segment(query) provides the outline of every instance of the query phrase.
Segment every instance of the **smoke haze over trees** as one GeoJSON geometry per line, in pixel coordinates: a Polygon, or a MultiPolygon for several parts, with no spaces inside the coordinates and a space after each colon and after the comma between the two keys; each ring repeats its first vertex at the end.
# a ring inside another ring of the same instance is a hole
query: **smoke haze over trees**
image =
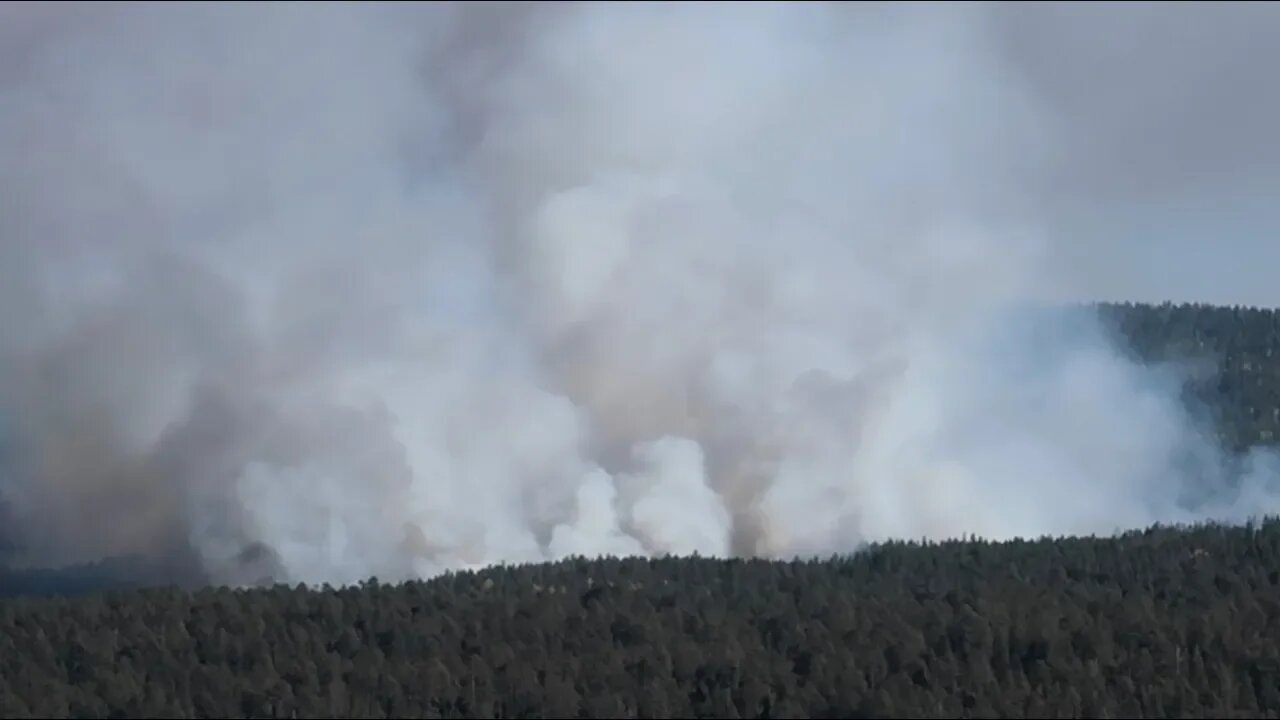
{"type": "Polygon", "coordinates": [[[482,3],[189,4],[0,3],[0,596],[0,715],[8,717],[674,717],[1273,717],[1280,713],[1280,524],[1241,522],[1280,510],[1280,310],[1276,291],[1280,102],[1280,6],[1264,4],[482,3]]]}
{"type": "MultiPolygon", "coordinates": [[[[1203,148],[1177,144],[1204,133],[1173,101],[1138,134],[1119,111],[1087,112],[1079,80],[1035,49],[1045,23],[1150,38],[1207,29],[1201,11],[1176,10],[1164,21],[1130,8],[1107,20],[1097,7],[1005,10],[984,5],[644,4],[12,5],[0,14],[0,496],[19,565],[44,567],[135,554],[218,583],[426,578],[447,570],[598,554],[800,556],[845,551],[882,538],[1070,534],[1206,519],[1238,520],[1280,507],[1270,453],[1256,450],[1238,475],[1223,444],[1182,401],[1183,369],[1135,361],[1088,312],[1037,312],[1036,303],[1089,295],[1113,256],[1082,257],[1062,218],[1131,218],[1138,186],[1167,199],[1193,186],[1167,177],[1141,137],[1161,137],[1191,163],[1231,157],[1232,130],[1203,148]]],[[[1244,79],[1269,50],[1247,40],[1277,23],[1273,8],[1233,6],[1216,18],[1258,62],[1219,63],[1244,79]]],[[[1200,256],[1169,246],[1150,275],[1179,278],[1200,256]]],[[[1265,156],[1231,177],[1242,184],[1266,177],[1265,156]]],[[[1133,46],[1156,57],[1164,41],[1133,46]]]]}

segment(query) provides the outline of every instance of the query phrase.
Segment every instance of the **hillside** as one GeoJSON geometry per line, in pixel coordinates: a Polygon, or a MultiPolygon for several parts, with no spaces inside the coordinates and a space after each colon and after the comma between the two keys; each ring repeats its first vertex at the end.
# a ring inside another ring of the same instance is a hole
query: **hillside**
{"type": "Polygon", "coordinates": [[[1280,437],[1280,310],[1188,304],[1127,304],[1102,304],[1097,309],[1119,339],[1137,358],[1149,363],[1170,362],[1187,370],[1186,399],[1194,410],[1215,427],[1226,446],[1240,451],[1250,446],[1275,444],[1280,437]]]}
{"type": "MultiPolygon", "coordinates": [[[[1113,538],[1048,539],[1010,542],[890,543],[847,558],[787,563],[689,558],[606,560],[501,568],[393,586],[371,582],[356,588],[137,589],[158,582],[156,569],[120,560],[68,571],[0,571],[0,591],[12,597],[0,601],[0,717],[1280,717],[1280,519],[1248,527],[1154,528],[1113,538]]],[[[1280,312],[1200,306],[1102,305],[1099,309],[1141,359],[1213,369],[1189,376],[1185,399],[1210,419],[1229,448],[1275,443],[1280,423],[1280,312]]]]}

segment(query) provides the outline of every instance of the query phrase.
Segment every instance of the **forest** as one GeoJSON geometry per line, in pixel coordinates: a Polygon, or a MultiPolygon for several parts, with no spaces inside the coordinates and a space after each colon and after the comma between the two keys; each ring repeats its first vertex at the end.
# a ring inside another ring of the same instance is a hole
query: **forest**
{"type": "MultiPolygon", "coordinates": [[[[251,589],[164,586],[156,570],[122,560],[66,570],[0,572],[0,717],[346,717],[503,718],[568,717],[873,718],[940,717],[1280,717],[1280,520],[1267,519],[1245,526],[1154,527],[1105,538],[883,543],[847,556],[788,562],[687,558],[574,560],[449,574],[432,580],[338,588],[281,585],[251,589]]],[[[1187,373],[1184,398],[1208,418],[1228,448],[1274,443],[1280,428],[1280,313],[1269,310],[1188,305],[1110,304],[1096,308],[1143,362],[1205,362],[1213,371],[1187,373]]]]}

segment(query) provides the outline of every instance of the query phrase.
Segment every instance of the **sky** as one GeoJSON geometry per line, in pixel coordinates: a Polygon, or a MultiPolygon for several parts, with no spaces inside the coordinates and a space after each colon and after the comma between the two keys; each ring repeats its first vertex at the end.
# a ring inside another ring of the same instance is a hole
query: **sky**
{"type": "Polygon", "coordinates": [[[1273,136],[1280,125],[1280,89],[1273,72],[1280,63],[1280,7],[1273,3],[1080,3],[1011,3],[992,6],[998,44],[1030,88],[1048,107],[1068,143],[1040,180],[1042,197],[1063,263],[1063,283],[1084,298],[1192,301],[1269,306],[1280,306],[1280,286],[1271,278],[1280,258],[1280,145],[1273,136]]]}
{"type": "MultiPolygon", "coordinates": [[[[1280,86],[1273,79],[1280,62],[1280,7],[1273,3],[1011,2],[986,5],[992,31],[989,36],[1030,93],[1050,107],[1055,129],[1066,142],[1051,161],[1040,157],[1031,176],[1062,268],[1055,294],[1078,299],[1187,300],[1280,307],[1280,287],[1270,271],[1280,260],[1280,204],[1274,200],[1280,183],[1280,144],[1273,138],[1280,121],[1280,86]]],[[[0,79],[18,73],[42,35],[66,22],[94,22],[94,4],[7,2],[0,4],[0,79]]],[[[495,18],[527,11],[497,4],[486,12],[495,18]]]]}

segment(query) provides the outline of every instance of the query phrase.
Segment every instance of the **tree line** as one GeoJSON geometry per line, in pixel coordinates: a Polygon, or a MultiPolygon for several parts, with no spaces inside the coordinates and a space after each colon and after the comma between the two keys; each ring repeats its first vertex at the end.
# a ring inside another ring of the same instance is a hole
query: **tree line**
{"type": "Polygon", "coordinates": [[[967,717],[1280,717],[1280,521],[1243,527],[1154,528],[1117,537],[1004,542],[888,543],[848,557],[788,562],[689,558],[584,560],[451,574],[430,581],[337,588],[278,587],[247,590],[162,588],[96,593],[78,597],[23,597],[0,601],[0,713],[5,717],[245,717],[602,718],[610,717],[824,718],[967,717]]]}

